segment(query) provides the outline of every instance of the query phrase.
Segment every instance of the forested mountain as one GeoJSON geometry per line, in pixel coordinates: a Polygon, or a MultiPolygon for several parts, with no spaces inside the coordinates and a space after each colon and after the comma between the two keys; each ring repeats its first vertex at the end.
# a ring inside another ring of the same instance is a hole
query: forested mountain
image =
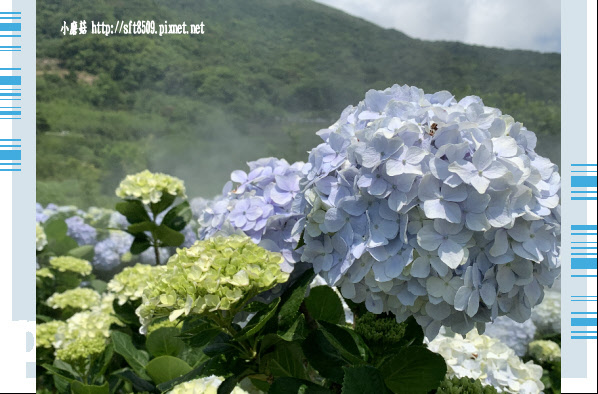
{"type": "MultiPolygon", "coordinates": [[[[450,42],[430,42],[413,39],[395,30],[385,29],[326,6],[308,0],[170,0],[46,0],[37,2],[38,113],[37,128],[37,201],[84,206],[111,204],[115,187],[125,174],[147,168],[177,175],[185,180],[190,196],[217,194],[232,170],[245,167],[244,162],[266,156],[283,157],[290,161],[307,159],[306,151],[320,142],[314,131],[333,123],[345,106],[358,103],[369,88],[383,89],[395,83],[419,86],[427,92],[449,90],[458,98],[472,94],[482,97],[487,105],[498,107],[539,134],[539,151],[559,163],[560,107],[560,55],[479,47],[450,42]],[[157,23],[205,23],[205,35],[91,35],[91,21],[112,23],[151,19],[157,23]],[[87,35],[62,35],[60,27],[73,21],[87,20],[87,35]]],[[[434,21],[422,19],[433,30],[434,21]]]]}

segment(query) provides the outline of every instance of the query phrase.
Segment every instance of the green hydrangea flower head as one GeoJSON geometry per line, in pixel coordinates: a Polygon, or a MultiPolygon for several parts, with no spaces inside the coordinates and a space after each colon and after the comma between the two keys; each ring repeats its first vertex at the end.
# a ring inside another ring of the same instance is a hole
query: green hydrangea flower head
{"type": "Polygon", "coordinates": [[[141,299],[144,290],[153,273],[158,271],[155,267],[145,264],[137,264],[134,266],[125,268],[110,281],[107,286],[108,290],[116,295],[119,305],[122,305],[130,300],[133,301],[141,299]]]}
{"type": "Polygon", "coordinates": [[[47,245],[47,238],[45,232],[43,228],[40,224],[36,222],[36,251],[40,251],[44,249],[45,245],[47,245]]]}
{"type": "Polygon", "coordinates": [[[538,340],[530,343],[529,346],[529,354],[533,359],[542,364],[547,363],[552,363],[561,360],[561,349],[558,344],[552,341],[544,340],[538,340]]]}
{"type": "Polygon", "coordinates": [[[71,272],[86,276],[92,273],[92,266],[89,261],[77,258],[70,256],[59,256],[61,257],[56,257],[50,260],[50,266],[54,269],[60,272],[71,272]]]}
{"type": "Polygon", "coordinates": [[[54,275],[49,268],[45,267],[37,270],[36,271],[36,278],[46,278],[53,279],[54,277],[54,275]]]}
{"type": "Polygon", "coordinates": [[[126,176],[119,186],[116,190],[116,195],[121,198],[126,199],[134,199],[141,200],[144,204],[155,203],[159,202],[163,194],[166,193],[180,197],[185,197],[185,187],[183,181],[175,177],[161,173],[153,173],[147,170],[135,174],[126,176]]]}
{"type": "MultiPolygon", "coordinates": [[[[182,383],[174,387],[168,394],[217,394],[218,388],[224,379],[217,376],[214,375],[206,377],[200,378],[182,383]]],[[[233,394],[248,394],[246,391],[239,387],[235,387],[231,392],[233,394]]]]}
{"type": "Polygon", "coordinates": [[[289,274],[281,271],[280,265],[284,260],[281,254],[268,251],[253,243],[248,236],[234,235],[229,237],[217,237],[197,242],[189,248],[178,249],[165,266],[165,270],[149,282],[143,294],[143,301],[137,312],[142,324],[142,332],[146,331],[148,324],[156,317],[169,316],[172,321],[182,315],[197,314],[233,310],[240,305],[242,300],[248,300],[260,293],[288,280],[289,274]]]}
{"type": "Polygon", "coordinates": [[[445,379],[437,390],[436,394],[494,394],[498,392],[493,386],[483,386],[480,381],[465,377],[461,378],[454,377],[445,379]]]}
{"type": "Polygon", "coordinates": [[[55,340],[55,336],[58,330],[66,326],[65,322],[57,320],[39,324],[36,325],[36,347],[52,348],[55,340]]]}
{"type": "Polygon", "coordinates": [[[47,305],[55,309],[64,309],[69,308],[81,310],[89,309],[94,306],[100,305],[101,297],[99,293],[91,289],[85,288],[77,288],[64,291],[63,293],[55,293],[47,299],[47,305]]]}
{"type": "Polygon", "coordinates": [[[101,338],[80,338],[71,342],[70,342],[65,346],[57,350],[55,354],[57,358],[69,363],[76,363],[89,358],[89,357],[97,355],[103,352],[106,346],[106,341],[101,338]]]}

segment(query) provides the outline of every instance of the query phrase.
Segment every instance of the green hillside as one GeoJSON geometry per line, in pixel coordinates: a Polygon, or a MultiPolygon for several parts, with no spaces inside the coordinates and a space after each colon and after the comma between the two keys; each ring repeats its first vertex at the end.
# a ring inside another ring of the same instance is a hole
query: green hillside
{"type": "Polygon", "coordinates": [[[446,89],[460,98],[471,93],[482,97],[487,105],[499,107],[539,134],[539,151],[559,163],[560,119],[560,54],[542,54],[526,51],[509,51],[454,43],[417,41],[399,32],[383,28],[312,1],[248,0],[241,1],[191,0],[67,0],[37,1],[38,114],[37,127],[37,201],[84,206],[111,204],[115,187],[125,174],[147,168],[183,177],[191,195],[211,196],[217,194],[233,169],[243,168],[246,161],[272,155],[292,161],[307,159],[306,151],[320,141],[313,132],[334,122],[344,107],[359,102],[369,88],[386,88],[394,83],[415,85],[429,92],[446,89]],[[86,20],[90,27],[92,20],[115,24],[117,20],[154,20],[158,23],[204,23],[206,34],[193,36],[63,36],[59,31],[64,21],[86,20]]]}

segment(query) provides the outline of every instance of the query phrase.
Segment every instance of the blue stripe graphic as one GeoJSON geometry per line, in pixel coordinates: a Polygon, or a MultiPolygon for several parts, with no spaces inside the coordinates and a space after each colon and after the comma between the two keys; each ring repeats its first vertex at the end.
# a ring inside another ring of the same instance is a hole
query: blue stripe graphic
{"type": "Polygon", "coordinates": [[[574,187],[597,187],[598,185],[598,177],[596,176],[572,176],[571,179],[571,186],[574,187]]]}
{"type": "Polygon", "coordinates": [[[0,85],[21,85],[21,76],[0,76],[0,85]]]}
{"type": "Polygon", "coordinates": [[[0,31],[8,32],[9,31],[13,31],[20,32],[21,30],[21,23],[0,23],[0,31]]]}
{"type": "Polygon", "coordinates": [[[0,150],[0,160],[21,160],[21,150],[0,150]]]}

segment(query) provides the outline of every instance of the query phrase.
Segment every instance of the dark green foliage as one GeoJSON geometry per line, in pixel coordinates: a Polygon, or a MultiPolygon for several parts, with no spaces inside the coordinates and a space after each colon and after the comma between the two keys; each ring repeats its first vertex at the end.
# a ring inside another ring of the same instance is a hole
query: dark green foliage
{"type": "Polygon", "coordinates": [[[415,85],[429,92],[446,89],[460,98],[471,93],[483,97],[486,104],[500,108],[539,134],[539,152],[559,163],[560,107],[560,55],[486,48],[450,42],[429,42],[412,39],[394,30],[388,30],[312,1],[302,0],[197,1],[111,0],[51,0],[37,2],[37,47],[38,67],[37,90],[37,192],[40,203],[74,204],[83,208],[90,205],[113,205],[116,185],[127,174],[146,168],[172,174],[187,181],[189,196],[217,194],[233,169],[244,168],[246,161],[266,156],[279,156],[291,161],[306,160],[306,151],[320,142],[314,131],[332,124],[347,105],[358,103],[369,88],[382,89],[395,83],[415,85]],[[114,22],[128,19],[196,23],[204,21],[206,33],[202,36],[61,36],[60,31],[63,21],[81,20],[114,22]]]}
{"type": "Polygon", "coordinates": [[[448,378],[444,380],[436,391],[437,394],[494,394],[498,392],[494,387],[490,386],[483,386],[479,381],[464,377],[465,378],[458,378],[454,377],[450,379],[448,378]]]}

